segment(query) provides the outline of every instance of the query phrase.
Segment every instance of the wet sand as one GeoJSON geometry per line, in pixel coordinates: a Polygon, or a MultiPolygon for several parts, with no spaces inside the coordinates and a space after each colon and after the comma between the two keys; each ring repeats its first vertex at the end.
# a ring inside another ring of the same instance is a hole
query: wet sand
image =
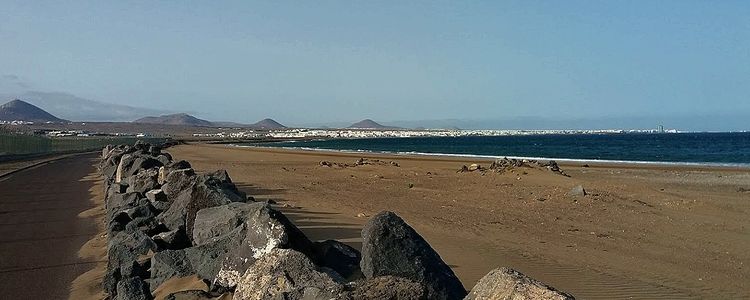
{"type": "Polygon", "coordinates": [[[175,158],[189,161],[199,171],[226,169],[239,188],[260,200],[270,199],[313,239],[337,239],[359,248],[361,244],[360,230],[367,218],[358,214],[373,215],[382,210],[395,211],[425,237],[459,276],[467,289],[490,270],[499,266],[511,267],[584,299],[645,298],[689,299],[694,298],[750,298],[750,271],[746,265],[750,260],[750,191],[750,170],[676,167],[593,166],[561,165],[569,178],[541,169],[523,168],[504,173],[455,173],[462,165],[477,162],[459,158],[417,157],[319,152],[261,148],[234,148],[222,145],[181,145],[168,150],[175,158]],[[383,160],[385,164],[341,168],[320,166],[320,160],[352,164],[360,157],[383,160]],[[588,191],[588,197],[567,196],[569,189],[580,184],[588,191]],[[389,161],[396,161],[400,166],[391,166],[389,161]]]}
{"type": "Polygon", "coordinates": [[[96,155],[86,155],[67,158],[47,163],[4,177],[0,179],[0,290],[6,299],[64,299],[68,298],[72,281],[98,263],[95,259],[82,259],[77,253],[90,237],[97,233],[95,221],[87,216],[79,217],[80,213],[95,206],[90,202],[92,189],[99,177],[91,176],[95,171],[96,155]]]}

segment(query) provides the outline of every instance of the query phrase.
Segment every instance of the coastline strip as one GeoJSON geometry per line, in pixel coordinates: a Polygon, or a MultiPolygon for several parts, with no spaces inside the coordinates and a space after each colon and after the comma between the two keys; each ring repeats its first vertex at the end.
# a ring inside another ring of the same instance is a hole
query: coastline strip
{"type": "Polygon", "coordinates": [[[592,167],[657,168],[677,168],[719,170],[750,170],[750,164],[738,163],[685,162],[634,161],[624,160],[575,159],[567,158],[553,158],[526,156],[481,155],[471,154],[438,153],[418,152],[377,151],[367,150],[344,150],[324,148],[304,147],[284,147],[245,145],[229,144],[230,147],[262,149],[263,150],[282,149],[286,150],[325,153],[360,154],[413,157],[444,158],[453,159],[460,159],[457,161],[469,161],[472,159],[476,159],[489,161],[506,158],[511,159],[544,161],[554,161],[561,165],[568,166],[588,164],[592,167]]]}

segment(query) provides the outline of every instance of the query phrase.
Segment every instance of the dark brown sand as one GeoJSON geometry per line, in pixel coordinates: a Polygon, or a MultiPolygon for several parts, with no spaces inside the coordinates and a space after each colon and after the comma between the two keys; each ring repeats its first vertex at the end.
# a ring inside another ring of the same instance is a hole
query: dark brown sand
{"type": "Polygon", "coordinates": [[[450,158],[369,155],[365,157],[400,163],[400,167],[388,165],[369,165],[344,168],[319,166],[321,160],[352,164],[363,155],[258,148],[242,149],[216,145],[186,145],[169,149],[175,158],[190,161],[198,171],[226,169],[238,187],[261,200],[274,198],[285,213],[313,239],[338,239],[357,247],[361,246],[360,229],[368,217],[382,210],[394,210],[425,237],[462,280],[467,289],[490,270],[499,266],[511,267],[584,299],[647,298],[679,299],[698,298],[750,298],[750,251],[750,191],[750,172],[746,170],[615,166],[584,167],[571,165],[562,167],[572,177],[564,177],[545,170],[525,168],[503,174],[455,173],[461,166],[472,161],[450,158]],[[568,191],[580,183],[591,195],[584,197],[567,196],[568,191]]]}
{"type": "Polygon", "coordinates": [[[83,259],[78,256],[79,249],[98,232],[93,218],[79,217],[80,213],[93,208],[94,204],[90,202],[92,188],[99,178],[91,175],[95,172],[96,155],[87,155],[67,158],[37,166],[0,179],[0,289],[3,299],[65,299],[69,297],[71,284],[76,277],[87,271],[97,264],[97,260],[83,259]]]}

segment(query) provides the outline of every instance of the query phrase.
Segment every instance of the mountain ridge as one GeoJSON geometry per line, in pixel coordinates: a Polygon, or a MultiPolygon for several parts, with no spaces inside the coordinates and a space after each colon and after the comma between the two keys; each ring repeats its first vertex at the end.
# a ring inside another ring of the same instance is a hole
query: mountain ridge
{"type": "Polygon", "coordinates": [[[49,113],[43,109],[27,102],[18,99],[14,99],[0,106],[0,120],[7,121],[45,122],[50,122],[61,123],[68,122],[67,120],[61,119],[49,113]]]}
{"type": "Polygon", "coordinates": [[[282,129],[287,127],[270,118],[264,119],[252,124],[245,124],[233,122],[214,122],[198,118],[186,113],[178,113],[174,114],[161,115],[157,117],[153,116],[147,116],[133,121],[133,123],[170,125],[208,127],[234,127],[258,129],[262,129],[266,130],[273,129],[282,129]]]}
{"type": "Polygon", "coordinates": [[[398,127],[388,126],[383,125],[374,121],[370,119],[365,119],[351,125],[346,128],[359,129],[398,129],[398,127]]]}
{"type": "Polygon", "coordinates": [[[0,94],[0,98],[5,99],[21,99],[33,105],[44,108],[44,110],[62,119],[80,122],[129,122],[140,117],[150,115],[160,115],[174,112],[172,111],[132,106],[99,101],[79,97],[72,94],[60,92],[27,91],[20,93],[4,93],[0,94]]]}
{"type": "Polygon", "coordinates": [[[178,113],[174,114],[161,115],[157,117],[151,116],[144,117],[133,121],[133,123],[159,124],[164,125],[173,125],[190,126],[209,127],[213,127],[213,123],[209,121],[197,118],[193,116],[186,113],[178,113]]]}
{"type": "Polygon", "coordinates": [[[249,126],[253,128],[264,129],[280,129],[287,128],[286,126],[281,124],[274,120],[269,118],[265,118],[265,119],[259,121],[249,126]]]}

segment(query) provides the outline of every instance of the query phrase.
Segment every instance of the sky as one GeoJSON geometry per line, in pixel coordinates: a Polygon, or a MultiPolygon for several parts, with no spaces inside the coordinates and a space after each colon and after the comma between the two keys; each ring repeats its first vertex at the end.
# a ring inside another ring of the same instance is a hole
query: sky
{"type": "Polygon", "coordinates": [[[643,127],[654,120],[677,118],[703,120],[697,127],[722,128],[722,118],[750,118],[750,1],[282,1],[0,1],[0,94],[21,90],[66,93],[98,101],[193,114],[206,119],[250,123],[269,116],[285,124],[315,124],[355,121],[365,118],[381,121],[458,120],[634,120],[622,126],[643,127]]]}

